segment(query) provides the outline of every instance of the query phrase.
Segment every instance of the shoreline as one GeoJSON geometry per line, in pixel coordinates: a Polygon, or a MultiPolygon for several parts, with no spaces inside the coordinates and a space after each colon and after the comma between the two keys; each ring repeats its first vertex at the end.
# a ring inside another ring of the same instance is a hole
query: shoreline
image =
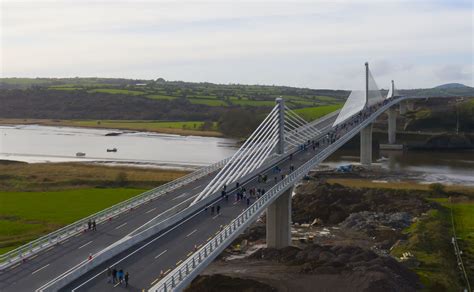
{"type": "MultiPolygon", "coordinates": [[[[120,126],[120,125],[112,127],[105,125],[88,125],[80,124],[77,122],[86,121],[91,121],[89,120],[67,120],[45,119],[16,119],[0,118],[0,126],[30,125],[58,127],[64,127],[81,128],[105,130],[124,130],[136,132],[148,132],[164,134],[170,134],[184,136],[196,136],[207,137],[228,138],[218,131],[211,131],[191,130],[179,128],[169,128],[165,127],[161,128],[134,127],[120,126]]],[[[141,122],[146,123],[146,121],[138,120],[132,124],[138,125],[141,122]]],[[[125,123],[131,121],[122,121],[125,123]]],[[[157,121],[148,121],[151,122],[159,122],[157,121]]]]}

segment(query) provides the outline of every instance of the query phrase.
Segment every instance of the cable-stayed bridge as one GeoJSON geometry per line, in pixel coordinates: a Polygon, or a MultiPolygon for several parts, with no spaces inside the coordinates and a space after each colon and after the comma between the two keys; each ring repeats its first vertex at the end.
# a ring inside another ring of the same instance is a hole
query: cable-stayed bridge
{"type": "Polygon", "coordinates": [[[203,269],[258,217],[265,213],[267,220],[267,246],[279,248],[287,246],[291,243],[291,193],[294,187],[307,173],[357,134],[361,135],[361,164],[370,165],[372,158],[372,122],[385,111],[389,116],[389,142],[395,143],[396,104],[400,107],[400,113],[411,107],[411,97],[397,95],[393,81],[387,97],[382,97],[366,63],[365,78],[365,90],[353,91],[342,109],[313,122],[309,123],[285,105],[283,99],[277,99],[275,107],[235,154],[231,157],[83,219],[10,252],[0,256],[0,291],[103,291],[124,289],[107,283],[105,271],[111,266],[128,271],[130,275],[130,286],[127,290],[171,291],[184,289],[203,269]],[[86,231],[89,219],[98,222],[98,231],[86,231]],[[248,199],[236,200],[243,191],[248,199]],[[220,210],[219,214],[210,211],[218,206],[220,210]]]}

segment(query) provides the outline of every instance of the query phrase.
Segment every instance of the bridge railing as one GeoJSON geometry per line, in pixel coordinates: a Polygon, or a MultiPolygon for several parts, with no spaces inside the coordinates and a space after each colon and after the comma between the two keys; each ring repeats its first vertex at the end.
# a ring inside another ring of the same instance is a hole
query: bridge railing
{"type": "Polygon", "coordinates": [[[0,271],[19,262],[24,260],[33,255],[73,236],[84,231],[87,227],[89,220],[95,220],[97,224],[110,219],[139,206],[180,187],[205,176],[223,167],[227,162],[229,157],[216,163],[193,172],[189,174],[150,190],[124,201],[84,218],[41,237],[4,254],[0,255],[0,271]]]}
{"type": "Polygon", "coordinates": [[[318,164],[328,157],[335,151],[356,135],[379,115],[393,105],[407,98],[401,97],[392,99],[380,107],[368,117],[324,149],[269,190],[227,225],[213,238],[184,261],[149,290],[153,292],[165,292],[178,290],[182,290],[235,239],[240,234],[256,220],[261,213],[283,193],[299,181],[313,169],[318,164]]]}

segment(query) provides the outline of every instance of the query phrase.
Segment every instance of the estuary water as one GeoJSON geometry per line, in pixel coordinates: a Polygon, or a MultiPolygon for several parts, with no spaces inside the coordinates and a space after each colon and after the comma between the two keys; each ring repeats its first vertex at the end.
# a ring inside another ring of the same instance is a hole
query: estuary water
{"type": "MultiPolygon", "coordinates": [[[[33,163],[40,162],[94,161],[115,164],[129,164],[153,167],[193,169],[202,166],[208,165],[230,156],[237,150],[236,140],[223,138],[172,135],[144,132],[136,132],[119,130],[40,126],[30,125],[18,125],[16,126],[0,126],[0,159],[15,160],[33,163]],[[77,152],[86,153],[83,157],[76,157],[77,152]],[[107,149],[117,148],[117,152],[107,152],[107,149]],[[114,132],[115,136],[105,136],[114,132]]],[[[423,181],[428,183],[435,182],[470,185],[474,187],[474,151],[439,151],[414,150],[410,151],[374,151],[374,163],[378,164],[384,168],[409,174],[413,173],[423,181]]],[[[340,149],[323,163],[334,167],[359,161],[359,154],[358,149],[340,149]]]]}
{"type": "Polygon", "coordinates": [[[93,129],[66,127],[55,127],[31,125],[19,125],[15,126],[0,126],[0,159],[23,161],[32,163],[39,162],[93,161],[140,164],[145,165],[167,167],[196,167],[208,165],[223,159],[233,154],[236,150],[236,141],[231,139],[207,137],[171,135],[146,132],[139,132],[103,129],[93,129]],[[117,148],[117,152],[107,152],[107,149],[117,148]],[[81,157],[75,156],[80,152],[86,154],[81,157]]]}

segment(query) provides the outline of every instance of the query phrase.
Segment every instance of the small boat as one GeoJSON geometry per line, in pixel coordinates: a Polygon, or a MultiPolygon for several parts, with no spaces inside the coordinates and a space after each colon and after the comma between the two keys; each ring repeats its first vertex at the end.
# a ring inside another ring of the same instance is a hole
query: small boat
{"type": "Polygon", "coordinates": [[[113,148],[111,149],[107,149],[107,152],[117,152],[117,148],[113,148]]]}
{"type": "Polygon", "coordinates": [[[76,155],[76,157],[82,157],[86,156],[86,153],[82,152],[77,152],[76,155]]]}
{"type": "Polygon", "coordinates": [[[380,162],[388,161],[390,159],[386,157],[384,157],[383,156],[375,161],[380,162]]]}

